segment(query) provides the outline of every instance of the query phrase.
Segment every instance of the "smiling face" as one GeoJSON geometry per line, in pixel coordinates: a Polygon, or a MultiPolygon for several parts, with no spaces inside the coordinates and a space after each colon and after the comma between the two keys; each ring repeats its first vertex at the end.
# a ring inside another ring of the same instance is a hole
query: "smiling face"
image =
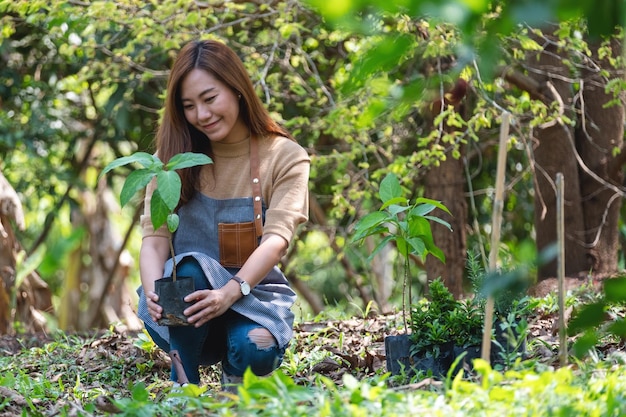
{"type": "Polygon", "coordinates": [[[186,120],[198,130],[203,133],[212,141],[226,143],[236,143],[247,137],[249,130],[239,116],[240,109],[238,96],[233,90],[210,73],[201,69],[193,69],[182,81],[180,87],[180,96],[186,120]]]}

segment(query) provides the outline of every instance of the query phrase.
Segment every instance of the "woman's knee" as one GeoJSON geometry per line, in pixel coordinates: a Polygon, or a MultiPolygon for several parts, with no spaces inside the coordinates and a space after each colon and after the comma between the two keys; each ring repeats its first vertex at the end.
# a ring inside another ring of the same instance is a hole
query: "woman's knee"
{"type": "Polygon", "coordinates": [[[284,353],[284,349],[280,349],[273,335],[267,329],[261,328],[254,328],[249,331],[245,342],[233,344],[229,347],[227,360],[225,366],[225,370],[228,374],[241,376],[248,367],[257,375],[265,375],[270,373],[280,366],[284,353]]]}

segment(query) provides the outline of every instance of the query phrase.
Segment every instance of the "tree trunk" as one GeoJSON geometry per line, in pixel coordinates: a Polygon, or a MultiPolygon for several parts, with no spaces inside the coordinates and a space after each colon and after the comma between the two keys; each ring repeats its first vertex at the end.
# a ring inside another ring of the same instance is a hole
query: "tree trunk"
{"type": "MultiPolygon", "coordinates": [[[[623,196],[617,191],[623,181],[623,172],[620,168],[611,173],[609,168],[614,160],[613,153],[614,149],[622,149],[623,143],[625,115],[624,106],[624,95],[621,93],[619,103],[606,106],[615,97],[605,92],[606,83],[612,79],[623,78],[617,69],[611,67],[608,59],[600,60],[600,67],[609,73],[607,78],[603,77],[597,68],[585,66],[582,74],[583,90],[580,106],[584,123],[579,123],[578,127],[577,142],[580,154],[587,168],[597,175],[591,175],[584,167],[580,167],[581,189],[585,226],[584,241],[588,250],[587,257],[594,275],[605,277],[616,272],[618,268],[619,236],[619,219],[623,196]]],[[[614,57],[621,54],[620,46],[616,41],[611,44],[614,57]]],[[[597,59],[599,44],[591,44],[594,59],[597,59]]]]}
{"type": "Polygon", "coordinates": [[[449,154],[439,167],[431,168],[425,176],[425,197],[440,201],[446,206],[453,215],[438,211],[436,215],[451,224],[453,232],[437,222],[432,225],[434,243],[444,252],[446,259],[445,263],[430,255],[427,257],[425,265],[429,281],[441,277],[446,286],[457,299],[463,296],[463,279],[465,268],[465,261],[467,253],[466,243],[467,203],[464,190],[465,178],[462,160],[453,158],[449,154]]]}
{"type": "MultiPolygon", "coordinates": [[[[536,191],[535,202],[535,225],[538,249],[543,250],[556,241],[556,218],[554,188],[553,180],[557,172],[563,172],[565,185],[565,274],[572,276],[592,274],[596,277],[606,277],[616,272],[618,267],[619,225],[623,177],[621,156],[613,157],[615,150],[622,150],[625,117],[623,92],[612,105],[606,105],[615,98],[604,90],[610,81],[623,77],[623,68],[614,68],[609,61],[609,57],[598,59],[600,43],[589,43],[593,55],[580,63],[581,73],[580,81],[581,91],[575,103],[578,116],[576,130],[559,121],[551,126],[538,129],[536,133],[537,145],[534,152],[535,156],[536,191]]],[[[534,53],[527,61],[527,65],[536,66],[529,74],[543,89],[536,96],[548,97],[558,103],[564,110],[564,114],[573,120],[573,97],[569,71],[563,64],[566,52],[556,49],[553,42],[541,42],[549,45],[535,62],[534,53]]],[[[540,268],[539,281],[556,275],[556,260],[540,268]]],[[[621,45],[614,41],[611,45],[613,58],[621,54],[621,45]]]]}
{"type": "MultiPolygon", "coordinates": [[[[555,178],[557,173],[563,173],[565,187],[564,197],[565,213],[565,274],[574,274],[589,267],[583,242],[585,231],[578,172],[574,143],[574,129],[556,119],[552,124],[542,125],[534,131],[536,143],[534,152],[535,192],[535,225],[537,249],[541,252],[557,243],[555,178]]],[[[561,113],[573,120],[572,105],[573,101],[572,86],[565,79],[569,74],[552,42],[542,51],[537,59],[535,54],[531,54],[527,61],[528,65],[536,69],[528,74],[542,86],[542,94],[557,103],[561,113]]],[[[557,263],[555,258],[550,262],[539,267],[539,279],[557,276],[557,263]]]]}
{"type": "Polygon", "coordinates": [[[13,224],[19,229],[24,229],[24,218],[21,203],[17,194],[2,174],[0,172],[0,334],[10,334],[13,330],[12,324],[14,320],[19,321],[26,332],[46,331],[46,319],[43,312],[52,313],[52,302],[50,289],[47,285],[34,271],[26,274],[22,282],[17,283],[17,254],[23,250],[16,237],[13,228],[13,224]],[[19,286],[16,292],[15,285],[19,286]]]}

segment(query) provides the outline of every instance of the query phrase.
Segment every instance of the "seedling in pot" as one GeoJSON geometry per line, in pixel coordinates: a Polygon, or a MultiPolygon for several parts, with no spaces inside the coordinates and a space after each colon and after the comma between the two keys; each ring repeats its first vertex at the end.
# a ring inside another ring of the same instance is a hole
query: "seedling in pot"
{"type": "Polygon", "coordinates": [[[390,242],[395,242],[398,251],[404,258],[403,307],[403,314],[405,330],[409,329],[406,318],[406,305],[411,303],[410,288],[409,263],[410,255],[416,255],[423,261],[429,253],[445,263],[445,256],[442,250],[434,244],[430,222],[433,221],[439,223],[451,230],[449,223],[429,213],[438,208],[449,214],[449,210],[440,202],[426,198],[418,198],[412,203],[403,196],[403,191],[397,176],[390,172],[380,183],[379,195],[382,205],[380,209],[363,217],[356,223],[353,241],[362,242],[369,236],[378,235],[384,237],[368,257],[369,262],[386,245],[390,242]],[[410,290],[407,298],[407,288],[410,290]]]}
{"type": "MultiPolygon", "coordinates": [[[[156,177],[156,188],[150,199],[150,212],[152,224],[155,231],[166,223],[169,232],[173,234],[178,228],[179,218],[176,212],[181,196],[182,182],[178,170],[213,163],[212,159],[205,154],[189,152],[174,155],[167,163],[163,163],[157,156],[143,152],[137,152],[132,155],[118,158],[107,165],[99,176],[102,176],[114,169],[129,164],[137,163],[143,167],[131,172],[125,180],[120,195],[120,202],[123,207],[139,192],[143,191],[150,182],[156,177]]],[[[187,318],[181,313],[187,304],[181,301],[185,294],[193,291],[193,279],[177,280],[175,254],[171,235],[169,241],[170,252],[173,263],[172,277],[161,278],[155,282],[155,291],[159,295],[161,304],[164,310],[163,318],[158,322],[162,325],[188,325],[187,318]],[[168,307],[169,301],[178,305],[173,311],[168,307]],[[183,294],[179,292],[179,287],[183,287],[183,294]]]]}

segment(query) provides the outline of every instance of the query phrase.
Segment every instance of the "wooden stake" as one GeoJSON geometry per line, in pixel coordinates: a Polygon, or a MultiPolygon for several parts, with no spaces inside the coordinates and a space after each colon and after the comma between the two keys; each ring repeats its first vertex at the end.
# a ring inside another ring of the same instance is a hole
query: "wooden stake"
{"type": "Polygon", "coordinates": [[[567,365],[567,344],[565,318],[565,290],[564,286],[565,272],[564,261],[565,263],[564,208],[564,179],[563,174],[559,172],[556,176],[556,183],[557,223],[558,261],[558,291],[559,313],[559,357],[561,366],[567,365]]]}
{"type": "MultiPolygon", "coordinates": [[[[507,149],[507,144],[509,133],[510,113],[506,112],[502,114],[502,118],[500,132],[495,191],[493,207],[493,217],[491,237],[491,246],[489,256],[489,270],[493,272],[497,269],[497,260],[501,229],[504,187],[505,183],[505,173],[507,149]]],[[[482,344],[482,359],[488,362],[490,361],[491,335],[494,309],[494,303],[493,296],[489,294],[486,301],[484,326],[482,344]]]]}

